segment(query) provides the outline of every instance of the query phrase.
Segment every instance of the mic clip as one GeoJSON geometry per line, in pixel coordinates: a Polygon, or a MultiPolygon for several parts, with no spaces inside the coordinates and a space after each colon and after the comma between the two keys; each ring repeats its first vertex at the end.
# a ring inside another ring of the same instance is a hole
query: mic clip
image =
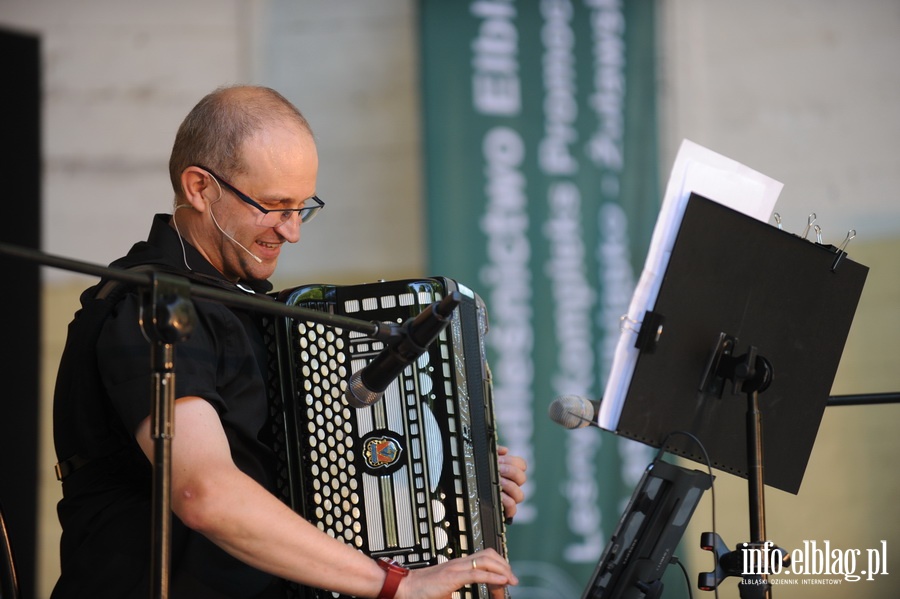
{"type": "Polygon", "coordinates": [[[383,342],[387,346],[397,343],[403,336],[408,329],[409,324],[412,319],[409,319],[402,324],[372,320],[371,323],[375,328],[374,332],[369,336],[374,340],[383,342]]]}

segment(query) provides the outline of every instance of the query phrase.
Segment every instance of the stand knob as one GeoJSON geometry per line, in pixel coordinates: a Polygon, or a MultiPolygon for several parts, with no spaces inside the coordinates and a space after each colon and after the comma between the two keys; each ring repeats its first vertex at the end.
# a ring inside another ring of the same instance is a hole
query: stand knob
{"type": "MultiPolygon", "coordinates": [[[[700,547],[705,550],[712,551],[716,557],[716,569],[710,572],[706,572],[698,574],[698,589],[708,591],[714,590],[726,578],[730,576],[740,577],[744,580],[761,578],[761,575],[781,572],[782,568],[789,567],[791,562],[790,553],[769,541],[762,543],[741,543],[732,552],[717,533],[705,532],[701,534],[700,547]]],[[[762,587],[766,585],[754,585],[762,587]]]]}

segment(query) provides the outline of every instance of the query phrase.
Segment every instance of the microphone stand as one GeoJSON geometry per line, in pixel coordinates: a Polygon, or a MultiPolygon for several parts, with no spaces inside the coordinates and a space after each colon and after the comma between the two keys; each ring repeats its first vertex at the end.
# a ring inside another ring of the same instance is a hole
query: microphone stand
{"type": "Polygon", "coordinates": [[[151,437],[153,441],[151,544],[156,550],[151,553],[150,565],[151,577],[151,598],[168,598],[171,534],[171,446],[174,435],[174,411],[175,389],[174,354],[175,343],[186,340],[191,334],[196,315],[193,305],[187,298],[189,292],[183,279],[159,273],[151,273],[151,287],[142,290],[140,323],[147,338],[151,343],[151,437]]]}
{"type": "Polygon", "coordinates": [[[141,327],[151,344],[151,437],[153,441],[151,536],[151,599],[166,599],[169,594],[171,530],[171,446],[174,433],[175,370],[174,357],[175,344],[189,338],[196,315],[190,298],[195,297],[213,300],[231,306],[301,321],[313,322],[360,333],[387,343],[404,334],[400,327],[387,323],[361,320],[293,306],[217,288],[191,283],[186,277],[160,272],[139,272],[99,266],[0,242],[0,253],[34,262],[38,264],[131,284],[141,288],[141,327]]]}
{"type": "MultiPolygon", "coordinates": [[[[368,321],[291,306],[277,302],[190,282],[185,277],[187,293],[192,297],[213,300],[230,306],[303,321],[314,322],[361,333],[379,341],[387,341],[396,337],[399,333],[399,326],[373,321],[368,321]]],[[[5,254],[59,269],[110,279],[142,287],[149,287],[153,286],[152,275],[146,273],[106,267],[62,257],[5,243],[0,243],[0,254],[5,254]]]]}
{"type": "Polygon", "coordinates": [[[726,381],[731,381],[734,395],[739,390],[746,395],[747,403],[745,422],[748,476],[748,493],[750,541],[739,545],[731,552],[719,535],[709,532],[702,533],[700,547],[716,554],[716,568],[711,572],[700,573],[697,586],[702,590],[713,590],[728,576],[741,576],[738,586],[740,599],[772,599],[772,588],[767,575],[772,572],[772,565],[777,561],[786,566],[790,564],[789,554],[768,540],[766,531],[762,417],[758,395],[765,391],[774,379],[773,365],[751,345],[745,355],[734,356],[735,338],[722,332],[702,378],[700,390],[719,394],[726,381]],[[747,550],[761,556],[756,572],[745,571],[747,550]]]}
{"type": "Polygon", "coordinates": [[[900,393],[885,392],[887,393],[839,395],[829,397],[826,407],[838,406],[861,405],[874,405],[893,404],[900,403],[900,393]]]}

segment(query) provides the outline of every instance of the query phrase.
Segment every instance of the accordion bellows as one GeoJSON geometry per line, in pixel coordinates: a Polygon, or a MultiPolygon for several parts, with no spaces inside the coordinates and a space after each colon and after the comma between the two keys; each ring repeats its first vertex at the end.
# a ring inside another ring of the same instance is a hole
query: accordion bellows
{"type": "MultiPolygon", "coordinates": [[[[362,320],[403,323],[452,291],[460,291],[463,299],[439,338],[385,390],[383,398],[368,408],[354,409],[343,398],[347,379],[384,349],[384,344],[360,334],[315,323],[278,319],[270,325],[270,403],[275,429],[279,469],[279,489],[286,503],[326,533],[375,558],[388,557],[408,567],[432,565],[490,547],[505,555],[505,531],[501,504],[490,374],[484,354],[484,337],[488,327],[485,306],[477,295],[451,279],[433,278],[346,286],[310,285],[284,290],[277,298],[284,303],[362,320]]],[[[295,586],[295,595],[303,597],[338,597],[335,593],[295,586]]],[[[457,593],[460,598],[488,596],[487,589],[474,586],[457,593]]]]}

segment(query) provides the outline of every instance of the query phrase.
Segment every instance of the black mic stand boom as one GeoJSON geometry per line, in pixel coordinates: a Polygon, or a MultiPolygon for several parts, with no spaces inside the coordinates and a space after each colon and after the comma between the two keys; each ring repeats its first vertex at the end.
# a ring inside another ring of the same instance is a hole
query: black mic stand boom
{"type": "Polygon", "coordinates": [[[266,314],[322,324],[361,333],[371,338],[392,344],[406,332],[396,324],[361,320],[288,305],[190,282],[184,277],[156,271],[142,272],[104,267],[0,242],[0,253],[48,266],[130,284],[142,289],[141,326],[151,343],[151,435],[153,443],[151,538],[151,599],[166,599],[169,595],[171,528],[171,447],[174,431],[175,370],[174,357],[175,344],[188,338],[192,330],[195,313],[190,298],[197,297],[266,314]]]}

